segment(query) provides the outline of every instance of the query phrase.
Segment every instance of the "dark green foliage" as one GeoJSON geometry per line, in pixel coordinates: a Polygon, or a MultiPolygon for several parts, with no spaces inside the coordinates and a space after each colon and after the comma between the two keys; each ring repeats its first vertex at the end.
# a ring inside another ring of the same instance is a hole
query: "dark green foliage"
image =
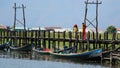
{"type": "Polygon", "coordinates": [[[108,33],[115,33],[116,31],[116,27],[112,25],[110,26],[108,26],[106,30],[108,33]]]}

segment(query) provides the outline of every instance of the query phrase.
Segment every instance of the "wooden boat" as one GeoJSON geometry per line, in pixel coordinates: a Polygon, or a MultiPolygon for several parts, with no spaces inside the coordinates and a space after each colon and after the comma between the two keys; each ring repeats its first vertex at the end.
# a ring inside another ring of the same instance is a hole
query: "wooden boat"
{"type": "Polygon", "coordinates": [[[0,50],[4,50],[5,48],[8,49],[8,46],[10,42],[5,42],[7,43],[0,44],[0,50]]]}
{"type": "Polygon", "coordinates": [[[56,57],[70,58],[74,58],[85,59],[89,59],[93,58],[100,57],[101,53],[102,53],[102,49],[95,49],[97,50],[87,51],[89,52],[77,53],[61,53],[63,52],[57,53],[51,52],[50,54],[56,57]]]}
{"type": "Polygon", "coordinates": [[[31,51],[32,50],[34,45],[32,44],[29,44],[25,45],[21,47],[12,46],[8,47],[11,49],[9,50],[16,51],[31,51]]]}
{"type": "Polygon", "coordinates": [[[38,49],[33,48],[33,52],[34,51],[41,54],[50,54],[51,50],[47,48],[36,48],[38,49]]]}

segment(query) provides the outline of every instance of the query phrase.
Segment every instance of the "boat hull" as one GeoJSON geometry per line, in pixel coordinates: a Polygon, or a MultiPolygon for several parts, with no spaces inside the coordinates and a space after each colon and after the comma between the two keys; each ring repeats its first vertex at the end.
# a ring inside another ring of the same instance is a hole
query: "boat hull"
{"type": "Polygon", "coordinates": [[[33,44],[28,44],[30,45],[26,45],[21,47],[16,47],[10,46],[10,50],[15,51],[32,51],[33,47],[33,44]]]}
{"type": "Polygon", "coordinates": [[[40,49],[35,49],[34,47],[33,51],[38,53],[41,54],[48,54],[48,55],[52,52],[49,50],[44,50],[44,51],[40,49]]]}
{"type": "Polygon", "coordinates": [[[88,51],[90,52],[77,53],[71,53],[67,54],[57,53],[52,53],[51,51],[51,55],[55,56],[53,57],[57,57],[70,58],[75,58],[84,59],[88,59],[95,58],[100,56],[102,52],[102,49],[95,49],[97,50],[88,51]]]}

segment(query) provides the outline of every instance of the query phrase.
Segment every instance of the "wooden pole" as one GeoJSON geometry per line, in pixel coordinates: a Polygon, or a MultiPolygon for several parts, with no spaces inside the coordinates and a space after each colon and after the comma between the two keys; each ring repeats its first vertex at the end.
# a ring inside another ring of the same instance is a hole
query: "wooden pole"
{"type": "MultiPolygon", "coordinates": [[[[79,46],[79,50],[82,50],[82,43],[80,41],[79,46]]],[[[82,32],[80,32],[79,34],[79,38],[81,41],[82,37],[82,32]]]]}
{"type": "Polygon", "coordinates": [[[86,4],[85,9],[85,13],[84,22],[85,26],[86,24],[87,13],[88,7],[87,9],[88,4],[88,0],[84,3],[86,4]]]}
{"type": "Polygon", "coordinates": [[[58,32],[58,49],[60,49],[60,32],[58,32]]]}
{"type": "Polygon", "coordinates": [[[69,47],[72,47],[72,40],[71,42],[72,36],[72,32],[69,32],[69,47]]]}
{"type": "MultiPolygon", "coordinates": [[[[101,33],[99,36],[99,40],[101,40],[101,33]]],[[[99,48],[101,48],[101,43],[99,43],[99,48]]]]}
{"type": "MultiPolygon", "coordinates": [[[[93,40],[95,40],[95,34],[96,33],[92,32],[93,36],[93,40]]],[[[93,49],[97,48],[95,47],[95,43],[93,43],[93,49]]]]}
{"type": "Polygon", "coordinates": [[[43,33],[44,31],[43,39],[44,37],[43,42],[43,48],[46,48],[46,42],[45,37],[46,39],[46,31],[44,29],[43,33]]]}
{"type": "Polygon", "coordinates": [[[95,1],[97,1],[96,6],[96,47],[97,47],[98,35],[98,0],[95,1]]]}
{"type": "Polygon", "coordinates": [[[88,30],[87,39],[87,49],[89,52],[90,48],[90,42],[89,44],[90,36],[90,32],[88,30]]]}
{"type": "Polygon", "coordinates": [[[24,26],[24,30],[26,30],[26,22],[25,17],[25,13],[24,9],[25,7],[22,3],[23,15],[23,20],[24,26]]]}
{"type": "Polygon", "coordinates": [[[55,31],[53,31],[53,40],[52,44],[53,48],[56,48],[55,36],[55,31]]]}
{"type": "MultiPolygon", "coordinates": [[[[106,32],[106,40],[108,40],[108,32],[106,32]]],[[[109,47],[108,49],[108,44],[106,44],[106,48],[108,51],[109,47]]]]}
{"type": "Polygon", "coordinates": [[[48,34],[48,48],[50,49],[51,48],[50,41],[50,36],[51,34],[49,29],[48,34]]]}
{"type": "Polygon", "coordinates": [[[40,49],[41,47],[41,38],[42,34],[41,36],[41,31],[39,27],[38,36],[38,44],[40,49]]]}
{"type": "Polygon", "coordinates": [[[63,33],[63,47],[65,47],[65,37],[66,39],[65,34],[65,30],[63,33]]]}
{"type": "Polygon", "coordinates": [[[112,45],[112,50],[116,49],[115,48],[115,44],[114,42],[116,39],[116,33],[113,33],[112,40],[113,40],[112,45]]]}
{"type": "Polygon", "coordinates": [[[14,3],[14,8],[13,6],[14,10],[14,25],[13,30],[15,30],[16,24],[16,12],[17,6],[16,8],[16,3],[14,3]]]}

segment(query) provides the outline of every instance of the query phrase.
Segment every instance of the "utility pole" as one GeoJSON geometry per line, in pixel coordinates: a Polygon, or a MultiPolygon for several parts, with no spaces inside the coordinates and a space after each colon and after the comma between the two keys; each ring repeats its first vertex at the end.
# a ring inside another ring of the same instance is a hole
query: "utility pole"
{"type": "Polygon", "coordinates": [[[26,30],[26,22],[25,17],[25,13],[24,9],[25,7],[22,3],[23,15],[23,20],[24,26],[24,30],[26,30]]]}
{"type": "Polygon", "coordinates": [[[13,30],[15,30],[16,24],[16,3],[14,3],[14,8],[13,6],[14,10],[14,23],[13,30]]]}
{"type": "Polygon", "coordinates": [[[91,25],[95,28],[96,32],[96,44],[97,46],[98,34],[98,5],[101,4],[102,4],[102,2],[98,2],[98,0],[95,1],[97,2],[91,1],[93,2],[89,2],[89,0],[88,0],[86,1],[85,2],[86,6],[85,7],[85,12],[84,23],[86,26],[87,28],[90,24],[91,25]],[[91,4],[95,4],[96,6],[96,18],[91,21],[87,18],[88,6],[89,5],[91,4]],[[93,20],[94,22],[96,19],[96,25],[93,24],[93,20]],[[87,24],[88,21],[89,24],[87,24]]]}
{"type": "Polygon", "coordinates": [[[14,31],[17,24],[18,23],[22,24],[24,26],[24,30],[26,30],[26,26],[25,13],[24,8],[26,8],[22,3],[22,7],[18,7],[17,8],[16,3],[14,3],[14,8],[13,6],[14,10],[14,25],[13,27],[14,31]],[[17,9],[22,9],[23,11],[22,10],[23,16],[23,20],[21,21],[17,19],[17,9]]]}

